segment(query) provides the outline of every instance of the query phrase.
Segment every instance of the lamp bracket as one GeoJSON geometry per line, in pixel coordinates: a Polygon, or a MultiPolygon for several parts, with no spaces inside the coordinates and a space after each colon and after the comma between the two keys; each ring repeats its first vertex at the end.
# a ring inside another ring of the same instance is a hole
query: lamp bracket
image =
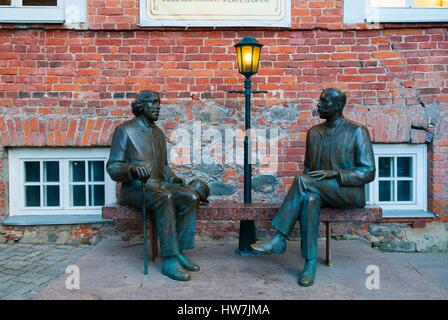
{"type": "MultiPolygon", "coordinates": [[[[230,93],[234,93],[243,94],[247,93],[243,90],[227,90],[224,92],[230,93]]],[[[251,89],[251,94],[257,94],[264,93],[268,93],[268,91],[252,90],[251,89]]]]}

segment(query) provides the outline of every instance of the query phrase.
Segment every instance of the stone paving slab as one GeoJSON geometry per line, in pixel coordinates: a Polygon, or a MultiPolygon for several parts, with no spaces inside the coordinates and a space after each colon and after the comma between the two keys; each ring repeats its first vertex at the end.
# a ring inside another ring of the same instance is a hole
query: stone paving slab
{"type": "Polygon", "coordinates": [[[30,299],[41,290],[52,280],[58,277],[60,274],[65,272],[66,267],[90,250],[92,246],[45,245],[18,244],[0,244],[0,299],[30,299]]]}
{"type": "Polygon", "coordinates": [[[192,275],[192,280],[188,282],[179,282],[171,280],[160,273],[161,259],[150,265],[149,277],[143,276],[142,247],[141,243],[124,242],[119,240],[105,239],[75,263],[80,269],[80,290],[67,290],[65,284],[67,275],[63,275],[49,283],[49,285],[33,298],[38,299],[160,299],[164,300],[191,299],[199,300],[204,299],[270,299],[274,300],[301,299],[448,299],[448,254],[422,253],[402,254],[381,252],[371,248],[369,244],[361,240],[333,241],[333,253],[334,263],[332,267],[327,267],[324,263],[324,242],[319,243],[320,258],[315,286],[308,288],[299,287],[296,283],[297,275],[303,266],[304,261],[299,256],[299,242],[290,241],[285,255],[242,257],[233,254],[238,242],[232,241],[197,241],[196,249],[186,253],[201,266],[201,271],[192,275]],[[368,276],[365,269],[370,265],[378,266],[380,273],[380,290],[367,290],[365,283],[368,276]]]}

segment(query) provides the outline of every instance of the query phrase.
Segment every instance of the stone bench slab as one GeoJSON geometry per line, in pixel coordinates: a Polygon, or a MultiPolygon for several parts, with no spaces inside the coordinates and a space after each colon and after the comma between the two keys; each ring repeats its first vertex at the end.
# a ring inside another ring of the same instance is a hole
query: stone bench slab
{"type": "MultiPolygon", "coordinates": [[[[271,221],[280,207],[280,203],[255,203],[249,204],[237,203],[230,201],[217,201],[209,204],[200,206],[197,217],[198,220],[221,221],[239,221],[244,220],[267,221],[271,221]]],[[[321,208],[321,221],[326,222],[381,222],[382,218],[382,209],[378,207],[367,206],[364,208],[353,208],[347,209],[325,208],[321,208]]],[[[102,219],[131,220],[141,220],[141,210],[135,208],[117,205],[118,204],[111,204],[102,208],[102,219]]]]}

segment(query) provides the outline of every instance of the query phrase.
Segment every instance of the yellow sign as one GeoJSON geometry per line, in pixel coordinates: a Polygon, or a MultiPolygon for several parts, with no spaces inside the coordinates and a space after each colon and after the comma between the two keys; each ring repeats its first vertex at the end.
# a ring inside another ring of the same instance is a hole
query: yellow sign
{"type": "Polygon", "coordinates": [[[176,26],[282,26],[289,27],[290,23],[291,0],[147,0],[139,2],[145,6],[146,17],[141,17],[141,25],[176,26]]]}

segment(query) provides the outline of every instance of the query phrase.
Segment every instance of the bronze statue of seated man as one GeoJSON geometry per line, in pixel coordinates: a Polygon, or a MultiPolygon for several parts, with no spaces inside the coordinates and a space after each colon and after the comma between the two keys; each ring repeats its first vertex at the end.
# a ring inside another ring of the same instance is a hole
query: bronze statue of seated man
{"type": "Polygon", "coordinates": [[[146,208],[155,214],[157,231],[158,231],[161,255],[163,259],[162,266],[162,273],[170,278],[181,281],[191,280],[191,275],[188,271],[199,271],[200,267],[184,255],[184,250],[194,248],[195,222],[201,196],[194,188],[183,184],[183,180],[174,173],[167,163],[167,155],[166,138],[163,131],[154,124],[159,119],[160,103],[159,93],[152,91],[141,91],[132,104],[132,111],[135,116],[132,120],[127,121],[118,126],[114,132],[109,159],[107,165],[107,171],[113,180],[122,183],[119,199],[119,204],[141,208],[143,203],[141,182],[145,181],[146,208]]]}
{"type": "Polygon", "coordinates": [[[252,245],[253,250],[261,254],[284,253],[286,248],[286,240],[298,219],[300,222],[301,248],[302,256],[305,260],[304,270],[299,274],[298,284],[302,286],[311,286],[314,282],[316,271],[317,245],[320,219],[319,215],[321,207],[347,208],[365,207],[365,192],[364,185],[374,180],[375,174],[375,164],[373,150],[368,130],[364,126],[348,120],[343,117],[343,109],[346,103],[346,95],[337,89],[330,88],[322,91],[317,107],[318,115],[326,121],[311,128],[307,133],[304,172],[296,177],[284,201],[273,220],[272,225],[278,231],[271,241],[258,242],[252,245]]]}

